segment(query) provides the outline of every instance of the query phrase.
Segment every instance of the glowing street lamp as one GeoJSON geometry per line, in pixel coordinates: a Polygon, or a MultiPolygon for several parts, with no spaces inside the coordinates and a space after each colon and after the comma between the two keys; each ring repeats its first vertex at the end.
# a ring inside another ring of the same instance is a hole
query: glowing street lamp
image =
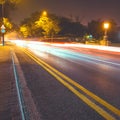
{"type": "Polygon", "coordinates": [[[47,16],[47,12],[45,11],[43,11],[42,15],[45,16],[47,16]]]}
{"type": "Polygon", "coordinates": [[[107,40],[107,32],[109,28],[110,24],[107,22],[105,22],[104,25],[105,32],[104,33],[104,40],[107,40]]]}

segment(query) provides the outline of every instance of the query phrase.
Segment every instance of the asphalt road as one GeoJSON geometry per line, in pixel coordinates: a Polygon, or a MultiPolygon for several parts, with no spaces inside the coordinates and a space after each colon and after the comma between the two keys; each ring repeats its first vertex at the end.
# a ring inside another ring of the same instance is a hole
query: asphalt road
{"type": "Polygon", "coordinates": [[[120,70],[120,53],[116,53],[110,52],[85,49],[80,49],[75,47],[69,48],[71,47],[61,47],[50,45],[37,45],[34,50],[32,47],[28,46],[26,47],[33,52],[32,54],[25,50],[18,47],[12,47],[17,57],[26,81],[27,86],[30,91],[33,100],[37,111],[39,115],[41,120],[107,120],[120,120],[120,97],[119,93],[120,89],[120,76],[119,78],[120,70]],[[34,53],[36,55],[31,55],[34,53]]]}

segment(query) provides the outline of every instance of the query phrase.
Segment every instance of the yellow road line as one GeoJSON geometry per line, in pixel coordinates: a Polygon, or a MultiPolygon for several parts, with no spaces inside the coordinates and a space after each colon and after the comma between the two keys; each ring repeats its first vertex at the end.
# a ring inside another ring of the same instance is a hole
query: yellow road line
{"type": "MultiPolygon", "coordinates": [[[[33,56],[43,64],[49,68],[57,74],[63,78],[70,83],[84,92],[98,102],[110,110],[115,114],[119,116],[120,116],[120,110],[116,108],[102,99],[91,92],[89,91],[85,88],[79,84],[68,77],[66,76],[62,73],[57,70],[46,63],[35,56],[33,56]]],[[[30,52],[28,53],[32,55],[34,55],[30,53],[30,52]]]]}
{"type": "MultiPolygon", "coordinates": [[[[39,59],[35,56],[29,52],[27,51],[23,51],[29,56],[41,66],[52,75],[60,82],[75,94],[87,104],[96,111],[102,116],[108,120],[114,120],[116,119],[100,107],[94,103],[85,96],[82,94],[69,84],[70,83],[72,84],[78,88],[86,93],[91,96],[91,94],[93,98],[100,103],[104,101],[105,106],[109,105],[110,105],[110,108],[111,106],[113,111],[113,108],[116,110],[116,108],[109,104],[100,98],[89,91],[83,87],[79,85],[79,84],[75,82],[71,79],[66,76],[55,69],[53,68],[49,65],[43,61],[39,59]],[[69,82],[69,83],[65,82],[60,76],[61,76],[69,82]],[[101,101],[98,101],[98,97],[100,100],[101,101]],[[105,104],[107,103],[107,105],[105,104]]],[[[117,108],[118,111],[117,112],[119,111],[117,108]]]]}

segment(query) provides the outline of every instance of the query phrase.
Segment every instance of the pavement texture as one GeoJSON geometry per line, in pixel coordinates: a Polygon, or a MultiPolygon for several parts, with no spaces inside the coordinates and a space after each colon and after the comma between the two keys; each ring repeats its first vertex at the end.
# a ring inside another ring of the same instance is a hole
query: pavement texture
{"type": "Polygon", "coordinates": [[[16,91],[15,80],[13,72],[12,61],[11,57],[11,53],[10,46],[4,46],[0,45],[0,120],[21,120],[19,107],[17,93],[16,91]]]}

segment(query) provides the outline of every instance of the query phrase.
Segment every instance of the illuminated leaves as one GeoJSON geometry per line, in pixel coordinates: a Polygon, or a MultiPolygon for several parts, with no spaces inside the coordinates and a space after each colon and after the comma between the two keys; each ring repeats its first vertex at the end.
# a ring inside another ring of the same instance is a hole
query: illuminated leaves
{"type": "Polygon", "coordinates": [[[12,27],[13,27],[11,22],[10,22],[8,18],[3,18],[3,22],[4,24],[8,29],[12,29],[12,27]]]}
{"type": "Polygon", "coordinates": [[[9,0],[11,3],[16,4],[20,3],[22,1],[20,0],[9,0]]]}
{"type": "Polygon", "coordinates": [[[58,22],[55,18],[54,20],[50,18],[49,18],[46,16],[41,16],[38,21],[35,22],[36,27],[39,27],[43,29],[44,30],[43,34],[46,36],[51,36],[58,33],[60,30],[60,26],[59,28],[58,22]]]}
{"type": "Polygon", "coordinates": [[[32,14],[30,18],[23,19],[25,20],[23,21],[22,21],[20,29],[21,35],[23,35],[25,38],[25,36],[30,37],[32,36],[37,37],[45,36],[52,37],[57,34],[58,34],[59,30],[60,32],[59,22],[58,18],[54,15],[50,15],[48,18],[48,14],[45,12],[44,11],[42,15],[41,16],[41,12],[37,12],[33,14],[32,14]]]}
{"type": "Polygon", "coordinates": [[[9,2],[13,4],[17,4],[21,2],[23,0],[0,0],[0,4],[4,4],[5,2],[9,2]]]}
{"type": "Polygon", "coordinates": [[[5,0],[0,0],[0,4],[4,4],[5,2],[5,0]]]}
{"type": "Polygon", "coordinates": [[[24,25],[20,27],[20,31],[24,37],[28,37],[30,35],[29,28],[28,26],[24,25]]]}

